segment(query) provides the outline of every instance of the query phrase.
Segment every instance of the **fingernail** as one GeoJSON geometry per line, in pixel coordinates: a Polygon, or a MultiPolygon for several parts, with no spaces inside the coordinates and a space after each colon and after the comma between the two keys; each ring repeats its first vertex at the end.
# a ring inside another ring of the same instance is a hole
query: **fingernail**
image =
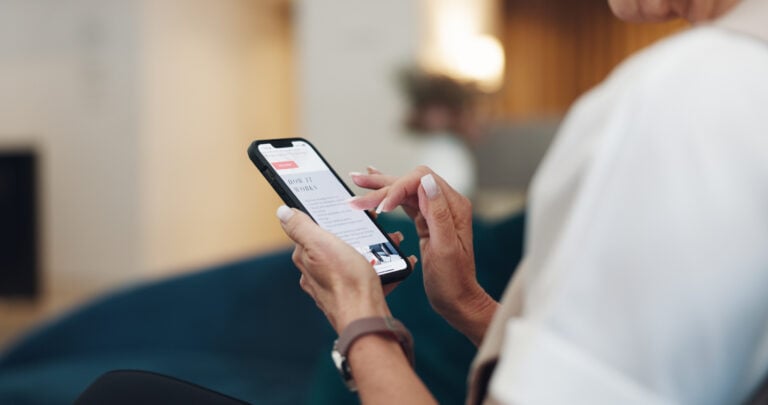
{"type": "Polygon", "coordinates": [[[280,221],[284,223],[288,221],[294,214],[293,210],[285,205],[281,205],[277,210],[276,216],[280,219],[280,221]]]}
{"type": "Polygon", "coordinates": [[[382,200],[378,206],[376,207],[375,212],[377,214],[379,214],[383,212],[383,207],[386,200],[382,200]]]}
{"type": "Polygon", "coordinates": [[[364,174],[360,172],[352,171],[353,172],[349,172],[349,176],[352,177],[360,176],[364,175],[364,174]]]}
{"type": "Polygon", "coordinates": [[[438,195],[440,191],[438,186],[432,174],[428,174],[421,177],[421,184],[428,198],[432,199],[433,198],[438,195]]]}
{"type": "Polygon", "coordinates": [[[380,172],[377,168],[371,165],[367,166],[367,168],[368,174],[371,174],[373,172],[380,172]]]}
{"type": "Polygon", "coordinates": [[[349,198],[345,200],[344,199],[344,203],[350,206],[355,209],[359,209],[358,207],[353,204],[361,197],[357,196],[353,196],[349,198]]]}
{"type": "Polygon", "coordinates": [[[416,255],[411,255],[410,258],[412,258],[414,262],[414,264],[418,263],[419,261],[418,257],[414,256],[416,255]]]}
{"type": "Polygon", "coordinates": [[[402,242],[404,239],[404,235],[399,231],[398,231],[394,233],[396,235],[397,239],[398,242],[402,242]]]}

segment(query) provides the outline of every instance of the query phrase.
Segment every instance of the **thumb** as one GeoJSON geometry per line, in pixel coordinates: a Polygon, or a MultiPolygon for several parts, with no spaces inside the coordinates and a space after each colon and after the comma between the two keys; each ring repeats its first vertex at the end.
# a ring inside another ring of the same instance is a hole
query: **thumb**
{"type": "Polygon", "coordinates": [[[427,224],[429,231],[430,242],[434,242],[436,246],[452,246],[448,243],[455,237],[456,231],[455,222],[450,206],[444,193],[442,192],[441,185],[437,180],[434,175],[430,173],[420,178],[421,186],[419,190],[419,208],[423,215],[427,224]]]}
{"type": "Polygon", "coordinates": [[[316,239],[324,236],[325,231],[321,228],[305,213],[297,209],[281,205],[277,210],[276,214],[279,219],[284,232],[296,243],[300,245],[305,245],[316,239]]]}

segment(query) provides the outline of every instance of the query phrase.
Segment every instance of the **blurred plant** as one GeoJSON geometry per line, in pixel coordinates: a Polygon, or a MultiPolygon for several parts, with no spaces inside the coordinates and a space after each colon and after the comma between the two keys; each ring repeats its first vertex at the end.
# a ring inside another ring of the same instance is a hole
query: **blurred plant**
{"type": "Polygon", "coordinates": [[[462,138],[466,141],[471,143],[479,137],[479,130],[476,115],[476,105],[480,92],[475,85],[463,82],[442,74],[427,72],[422,69],[410,67],[402,71],[400,75],[400,86],[409,104],[409,110],[405,124],[408,129],[419,134],[426,134],[440,132],[449,132],[462,138]]]}

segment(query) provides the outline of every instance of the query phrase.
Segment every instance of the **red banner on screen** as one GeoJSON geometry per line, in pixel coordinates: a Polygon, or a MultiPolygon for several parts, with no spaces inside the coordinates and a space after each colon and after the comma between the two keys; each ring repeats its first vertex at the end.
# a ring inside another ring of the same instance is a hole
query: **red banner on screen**
{"type": "Polygon", "coordinates": [[[286,169],[291,169],[298,168],[298,166],[295,161],[280,161],[278,162],[272,162],[273,167],[277,170],[286,169]]]}

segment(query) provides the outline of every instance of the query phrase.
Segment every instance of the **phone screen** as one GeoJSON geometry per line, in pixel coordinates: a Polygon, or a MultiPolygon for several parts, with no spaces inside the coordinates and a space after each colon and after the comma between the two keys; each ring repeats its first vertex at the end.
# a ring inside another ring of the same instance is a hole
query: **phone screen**
{"type": "Polygon", "coordinates": [[[279,177],[301,203],[312,218],[323,228],[334,234],[353,247],[369,261],[379,275],[407,269],[408,264],[368,215],[363,211],[354,209],[346,202],[352,195],[309,143],[301,141],[292,141],[292,146],[276,147],[268,143],[258,144],[258,150],[279,177]]]}

